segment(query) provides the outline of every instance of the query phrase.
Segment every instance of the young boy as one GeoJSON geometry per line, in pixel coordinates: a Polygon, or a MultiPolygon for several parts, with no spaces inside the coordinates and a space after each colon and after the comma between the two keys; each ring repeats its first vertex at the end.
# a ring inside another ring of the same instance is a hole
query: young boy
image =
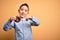
{"type": "Polygon", "coordinates": [[[16,40],[32,40],[32,31],[31,26],[38,26],[40,23],[38,19],[32,16],[31,17],[27,17],[27,14],[29,14],[29,7],[27,3],[23,3],[25,4],[22,4],[18,10],[19,14],[19,16],[15,16],[11,17],[10,18],[5,24],[3,28],[5,31],[10,30],[12,28],[16,29],[15,30],[16,38],[16,40]]]}

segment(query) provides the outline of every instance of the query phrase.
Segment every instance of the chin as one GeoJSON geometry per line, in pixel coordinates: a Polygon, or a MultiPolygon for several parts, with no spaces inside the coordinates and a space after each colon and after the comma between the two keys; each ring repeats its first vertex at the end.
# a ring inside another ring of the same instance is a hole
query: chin
{"type": "Polygon", "coordinates": [[[26,17],[24,16],[20,15],[22,16],[20,17],[26,17]]]}

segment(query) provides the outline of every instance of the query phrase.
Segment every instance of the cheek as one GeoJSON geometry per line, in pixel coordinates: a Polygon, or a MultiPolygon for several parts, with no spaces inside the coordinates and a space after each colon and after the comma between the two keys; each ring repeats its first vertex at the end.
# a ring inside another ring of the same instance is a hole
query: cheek
{"type": "Polygon", "coordinates": [[[19,13],[22,13],[22,11],[19,11],[19,13]]]}
{"type": "Polygon", "coordinates": [[[25,14],[28,14],[30,12],[25,12],[25,14]]]}
{"type": "Polygon", "coordinates": [[[22,11],[19,11],[19,14],[22,15],[22,11]]]}
{"type": "Polygon", "coordinates": [[[25,14],[28,14],[26,11],[25,14]]]}

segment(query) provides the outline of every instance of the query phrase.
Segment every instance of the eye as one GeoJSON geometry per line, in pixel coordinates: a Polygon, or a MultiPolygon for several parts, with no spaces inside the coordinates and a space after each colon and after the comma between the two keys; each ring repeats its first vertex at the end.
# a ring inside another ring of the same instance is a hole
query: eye
{"type": "Polygon", "coordinates": [[[26,13],[28,10],[25,10],[26,13]]]}
{"type": "Polygon", "coordinates": [[[19,9],[22,11],[23,11],[23,9],[19,9]]]}

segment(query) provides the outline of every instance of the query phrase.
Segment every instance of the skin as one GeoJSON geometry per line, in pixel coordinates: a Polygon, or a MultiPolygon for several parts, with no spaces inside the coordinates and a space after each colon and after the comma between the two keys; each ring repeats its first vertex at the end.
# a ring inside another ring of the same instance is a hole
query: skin
{"type": "Polygon", "coordinates": [[[19,12],[19,16],[23,18],[26,18],[27,16],[28,13],[29,15],[29,11],[27,7],[26,6],[22,6],[20,10],[21,11],[17,11],[19,12]]]}

